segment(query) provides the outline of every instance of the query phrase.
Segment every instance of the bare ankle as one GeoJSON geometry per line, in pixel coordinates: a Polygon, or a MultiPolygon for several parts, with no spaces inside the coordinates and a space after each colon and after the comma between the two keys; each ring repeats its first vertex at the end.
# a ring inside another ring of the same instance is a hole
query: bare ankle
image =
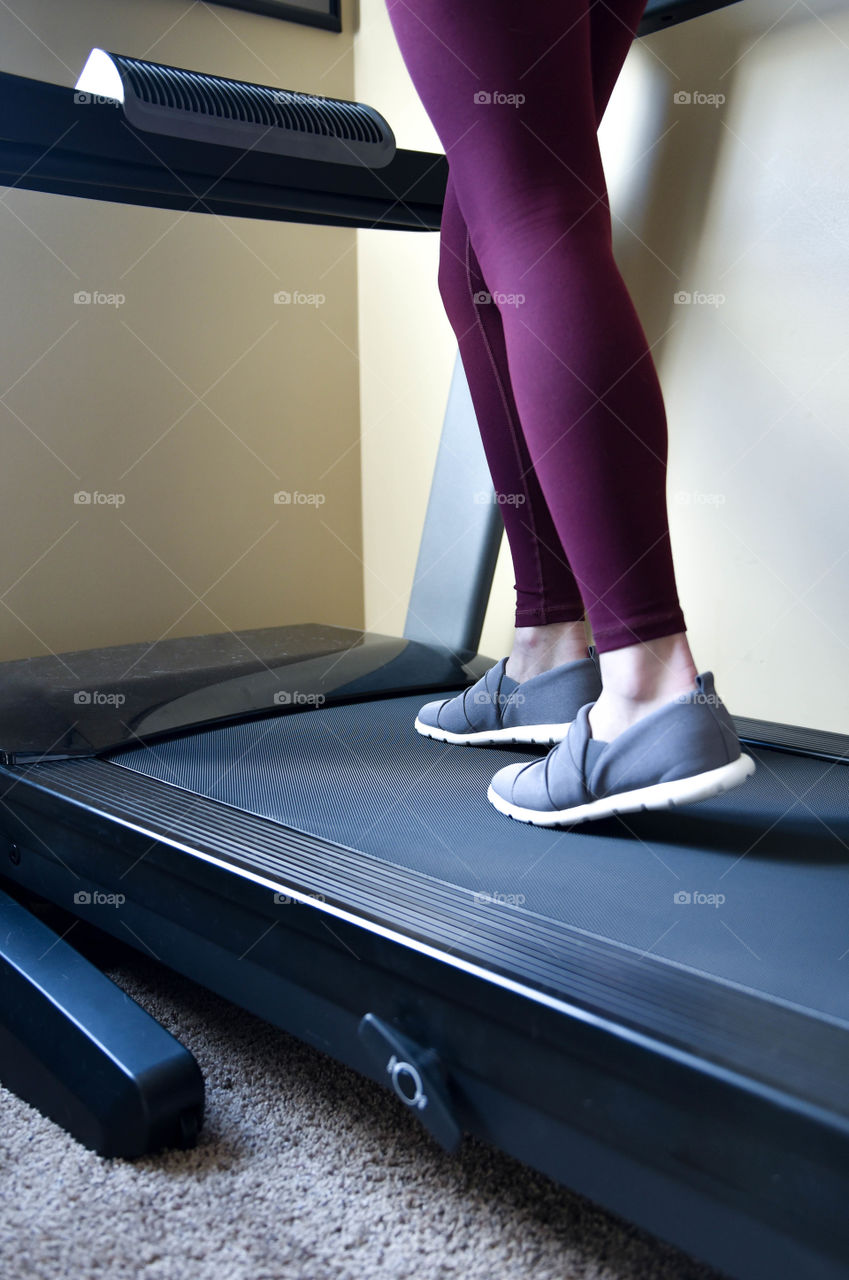
{"type": "Polygon", "coordinates": [[[513,649],[506,666],[506,673],[515,680],[522,681],[560,665],[587,657],[587,637],[585,620],[546,624],[533,627],[515,628],[513,649]]]}
{"type": "Polygon", "coordinates": [[[603,688],[608,700],[636,706],[666,701],[692,686],[698,673],[685,633],[674,634],[599,654],[603,688]]]}

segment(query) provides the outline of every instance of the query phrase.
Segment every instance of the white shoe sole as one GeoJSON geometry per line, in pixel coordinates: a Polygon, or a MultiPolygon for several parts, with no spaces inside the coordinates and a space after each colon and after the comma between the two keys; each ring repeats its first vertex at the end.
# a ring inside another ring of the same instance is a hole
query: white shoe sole
{"type": "Polygon", "coordinates": [[[566,737],[571,723],[524,726],[464,734],[454,733],[426,724],[417,718],[415,722],[415,728],[421,735],[437,740],[459,745],[477,745],[475,746],[521,744],[532,745],[555,745],[566,737]]]}
{"type": "Polygon", "coordinates": [[[756,771],[754,759],[742,753],[737,759],[723,766],[692,777],[657,784],[605,797],[587,804],[559,811],[546,812],[529,809],[514,805],[496,793],[490,784],[488,798],[499,812],[519,821],[547,827],[577,823],[635,811],[672,808],[706,799],[739,785],[756,771]]]}

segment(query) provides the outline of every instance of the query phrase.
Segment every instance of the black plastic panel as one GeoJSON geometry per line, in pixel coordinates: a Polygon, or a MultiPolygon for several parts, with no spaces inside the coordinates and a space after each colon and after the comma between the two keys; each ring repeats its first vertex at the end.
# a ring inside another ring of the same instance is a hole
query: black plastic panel
{"type": "Polygon", "coordinates": [[[101,1156],[134,1157],[166,1147],[193,1145],[203,1117],[204,1085],[195,1057],[131,998],[20,903],[0,891],[0,1081],[101,1156]]]}
{"type": "Polygon", "coordinates": [[[230,147],[333,163],[382,168],[391,162],[396,149],[391,128],[374,107],[261,85],[110,53],[124,88],[123,110],[130,124],[145,131],[230,147]]]}
{"type": "Polygon", "coordinates": [[[826,761],[849,762],[849,736],[837,732],[814,729],[807,727],[734,716],[734,721],[737,732],[741,739],[753,745],[766,745],[771,748],[800,753],[826,761]]]}
{"type": "Polygon", "coordinates": [[[460,655],[408,640],[359,632],[350,628],[304,625],[170,639],[22,659],[0,664],[0,761],[11,763],[98,753],[129,743],[149,741],[192,727],[250,716],[284,715],[307,707],[319,707],[343,699],[350,702],[410,689],[437,690],[455,681],[472,682],[489,664],[469,654],[465,665],[460,655]]]}

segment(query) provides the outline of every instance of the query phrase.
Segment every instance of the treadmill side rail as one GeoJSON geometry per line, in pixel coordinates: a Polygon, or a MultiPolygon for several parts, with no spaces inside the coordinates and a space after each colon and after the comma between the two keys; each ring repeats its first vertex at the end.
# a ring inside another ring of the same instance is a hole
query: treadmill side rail
{"type": "Polygon", "coordinates": [[[169,1032],[85,958],[17,901],[0,891],[0,1082],[100,1156],[132,1158],[168,1147],[193,1147],[203,1116],[204,1082],[196,1060],[169,1032]]]}

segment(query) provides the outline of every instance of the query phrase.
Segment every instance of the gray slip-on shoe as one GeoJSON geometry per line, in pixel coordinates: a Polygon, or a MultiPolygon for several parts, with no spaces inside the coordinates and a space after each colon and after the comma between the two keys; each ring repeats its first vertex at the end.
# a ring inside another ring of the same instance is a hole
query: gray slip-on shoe
{"type": "Polygon", "coordinates": [[[564,664],[520,683],[508,676],[505,670],[507,658],[503,658],[472,686],[452,699],[431,702],[420,708],[414,727],[423,735],[445,742],[470,745],[536,744],[550,745],[563,739],[580,707],[600,697],[602,687],[597,650],[590,645],[587,658],[564,664]]]}
{"type": "Polygon", "coordinates": [[[706,799],[743,783],[755,770],[755,762],[743,752],[731,717],[715,690],[712,672],[697,675],[693,689],[644,717],[610,742],[593,739],[588,719],[592,704],[581,707],[565,739],[542,760],[510,765],[494,774],[487,797],[500,812],[514,819],[548,827],[572,824],[627,812],[675,807],[706,799]]]}

